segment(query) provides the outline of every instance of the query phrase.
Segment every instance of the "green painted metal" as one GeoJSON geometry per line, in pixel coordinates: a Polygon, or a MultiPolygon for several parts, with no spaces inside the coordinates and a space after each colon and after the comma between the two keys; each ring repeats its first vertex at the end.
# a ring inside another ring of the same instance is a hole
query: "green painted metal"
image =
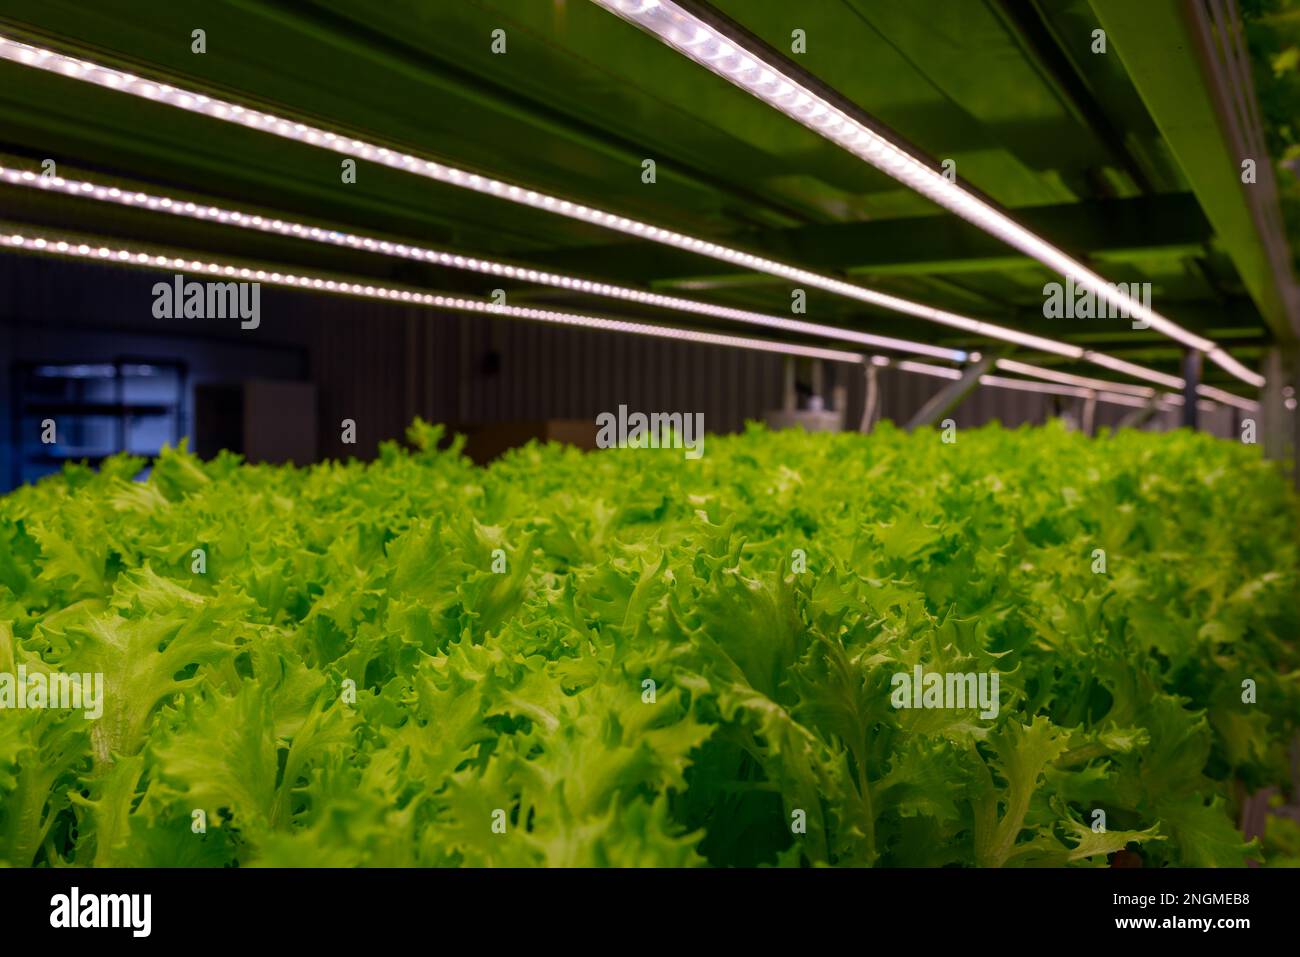
{"type": "MultiPolygon", "coordinates": [[[[774,256],[820,269],[861,270],[875,275],[983,271],[1032,266],[1033,261],[954,215],[943,213],[926,216],[804,226],[752,232],[734,237],[744,246],[765,249],[774,256]]],[[[1197,254],[1213,235],[1193,195],[1179,193],[1119,200],[1029,207],[1012,211],[1017,221],[1082,258],[1183,257],[1197,254]]],[[[667,261],[648,260],[649,244],[631,242],[585,250],[562,250],[545,258],[548,262],[573,266],[588,256],[601,264],[601,272],[658,280],[725,275],[734,267],[684,255],[667,261]],[[688,271],[650,273],[655,266],[688,271]]]]}
{"type": "MultiPolygon", "coordinates": [[[[1263,245],[1242,194],[1242,156],[1233,155],[1216,113],[1205,70],[1194,53],[1196,46],[1184,6],[1180,0],[1091,0],[1092,6],[1139,91],[1144,102],[1180,164],[1217,235],[1270,328],[1279,336],[1287,339],[1293,334],[1263,245]]],[[[1256,162],[1269,162],[1268,157],[1255,157],[1256,162]]]]}
{"type": "MultiPolygon", "coordinates": [[[[1123,328],[1042,319],[1043,270],[585,0],[228,0],[171,0],[142,9],[135,0],[7,0],[0,9],[0,30],[139,72],[393,144],[613,210],[846,275],[893,293],[1130,356],[1151,352],[1162,369],[1177,371],[1179,356],[1158,338],[1123,328]],[[190,32],[207,30],[208,53],[191,53],[190,32]],[[657,183],[640,182],[644,158],[657,160],[657,183]],[[493,29],[506,30],[507,54],[490,51],[493,29]]],[[[956,159],[960,176],[1114,280],[1153,282],[1158,308],[1192,328],[1217,328],[1246,343],[1259,337],[1261,317],[1241,296],[1243,285],[1262,305],[1241,193],[1215,167],[1213,127],[1172,125],[1162,97],[1198,109],[1192,63],[1173,41],[1131,35],[1170,17],[1174,0],[1068,0],[1033,4],[1037,34],[1000,4],[935,0],[872,0],[795,4],[780,0],[715,0],[715,7],[776,48],[788,50],[793,28],[806,30],[809,49],[796,62],[930,155],[956,159]],[[1119,56],[1094,57],[1086,46],[1101,9],[1119,56]],[[1153,62],[1131,63],[1132,50],[1154,50],[1153,62]],[[1123,132],[1121,145],[1103,135],[1102,126],[1123,132]]],[[[355,185],[342,185],[335,155],[4,63],[0,65],[0,149],[34,165],[47,156],[92,176],[470,252],[549,264],[771,312],[789,311],[789,285],[559,218],[365,164],[355,185]]],[[[80,207],[74,201],[4,188],[0,205],[35,222],[246,255],[477,292],[488,281],[238,233],[213,225],[80,207]]],[[[949,344],[986,345],[961,333],[819,294],[809,298],[810,318],[949,344]]]]}

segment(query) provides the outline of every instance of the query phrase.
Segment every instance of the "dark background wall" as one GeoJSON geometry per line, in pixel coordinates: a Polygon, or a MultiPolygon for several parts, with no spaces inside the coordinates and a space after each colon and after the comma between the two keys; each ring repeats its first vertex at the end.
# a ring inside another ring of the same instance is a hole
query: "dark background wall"
{"type": "MultiPolygon", "coordinates": [[[[152,286],[171,275],[104,265],[21,256],[0,256],[0,400],[7,406],[0,418],[0,478],[10,476],[12,373],[14,362],[107,362],[121,355],[185,361],[191,386],[256,379],[309,381],[317,387],[317,448],[321,457],[371,456],[381,440],[400,437],[413,416],[462,426],[544,418],[590,419],[623,403],[633,410],[703,412],[708,432],[733,432],[782,403],[783,359],[780,355],[488,317],[438,313],[427,309],[262,287],[260,328],[242,331],[236,319],[154,319],[152,286]],[[357,422],[357,445],[345,447],[340,440],[340,422],[347,417],[357,422]]],[[[1080,401],[982,387],[952,414],[963,427],[998,419],[1008,426],[1042,422],[1055,411],[1079,416],[1080,401]]],[[[904,420],[944,383],[926,376],[883,370],[880,379],[883,416],[904,420]]],[[[833,363],[828,380],[846,388],[846,423],[855,428],[861,416],[865,387],[862,367],[833,363]]],[[[1115,424],[1127,409],[1099,404],[1098,423],[1115,424]]]]}

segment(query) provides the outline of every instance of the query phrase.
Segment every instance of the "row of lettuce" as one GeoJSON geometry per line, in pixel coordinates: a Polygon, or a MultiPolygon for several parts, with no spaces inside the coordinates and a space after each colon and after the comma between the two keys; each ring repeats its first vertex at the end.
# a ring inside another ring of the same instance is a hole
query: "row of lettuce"
{"type": "Polygon", "coordinates": [[[0,711],[0,862],[15,866],[692,865],[1104,866],[1120,852],[1149,866],[1238,866],[1270,855],[1235,827],[1243,794],[1288,783],[1288,749],[1299,713],[1296,498],[1254,448],[1194,434],[1122,433],[1095,441],[1059,428],[965,430],[950,444],[934,433],[806,434],[800,431],[713,437],[698,461],[669,450],[527,447],[478,469],[418,420],[407,448],[388,443],[377,460],[294,469],[165,452],[144,482],[132,481],[140,460],[112,458],[97,473],[81,465],[0,499],[0,674],[103,675],[102,713],[16,705],[0,711]],[[898,678],[921,673],[998,676],[997,706],[898,708],[898,678]]]}

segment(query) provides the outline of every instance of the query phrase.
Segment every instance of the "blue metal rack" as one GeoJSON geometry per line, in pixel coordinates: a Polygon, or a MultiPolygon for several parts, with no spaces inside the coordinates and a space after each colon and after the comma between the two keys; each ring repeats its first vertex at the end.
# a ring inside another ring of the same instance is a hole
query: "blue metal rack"
{"type": "Polygon", "coordinates": [[[59,470],[65,462],[84,461],[95,466],[108,456],[124,451],[147,457],[156,456],[165,442],[177,443],[183,435],[187,371],[183,362],[121,356],[109,362],[17,362],[13,367],[12,438],[12,484],[16,486],[59,470]],[[43,422],[48,419],[54,422],[55,442],[43,442],[43,422]]]}

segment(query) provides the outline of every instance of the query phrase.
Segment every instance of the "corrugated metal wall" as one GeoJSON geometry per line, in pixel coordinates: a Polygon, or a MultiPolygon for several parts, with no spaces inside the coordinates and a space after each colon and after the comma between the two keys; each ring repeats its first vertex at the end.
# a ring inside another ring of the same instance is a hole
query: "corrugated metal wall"
{"type": "MultiPolygon", "coordinates": [[[[96,265],[5,255],[0,261],[0,401],[11,401],[5,378],[14,359],[106,358],[103,334],[133,334],[132,349],[146,335],[157,358],[207,341],[231,380],[266,374],[266,363],[252,360],[267,350],[287,350],[307,356],[306,376],[319,387],[319,448],[325,456],[372,455],[381,440],[400,437],[412,417],[463,425],[548,418],[592,418],[621,404],[640,411],[703,412],[709,432],[729,432],[781,405],[783,357],[773,354],[488,317],[439,314],[404,306],[263,288],[261,327],[242,331],[235,320],[154,319],[152,284],[169,276],[96,265]],[[344,447],[339,440],[342,419],[356,420],[358,444],[344,447]],[[59,330],[59,355],[31,354],[47,347],[53,330],[59,330]],[[23,334],[34,327],[46,332],[42,337],[23,334]]],[[[1057,409],[1079,417],[1082,402],[984,387],[965,400],[951,415],[964,428],[996,419],[1009,426],[1043,423],[1057,409]]],[[[944,380],[886,369],[880,375],[881,415],[903,422],[944,384],[944,380]]],[[[863,367],[836,364],[831,379],[847,390],[846,424],[856,428],[862,414],[865,386],[863,367]]],[[[1127,409],[1099,405],[1098,423],[1115,424],[1127,409]]],[[[8,429],[8,414],[0,416],[0,428],[8,429]]]]}
{"type": "Polygon", "coordinates": [[[426,314],[405,320],[406,407],[428,418],[457,422],[493,422],[542,418],[590,418],[621,403],[640,410],[701,411],[710,430],[730,431],[740,427],[746,415],[781,402],[781,357],[772,355],[649,337],[639,337],[480,316],[431,317],[426,314]]]}

